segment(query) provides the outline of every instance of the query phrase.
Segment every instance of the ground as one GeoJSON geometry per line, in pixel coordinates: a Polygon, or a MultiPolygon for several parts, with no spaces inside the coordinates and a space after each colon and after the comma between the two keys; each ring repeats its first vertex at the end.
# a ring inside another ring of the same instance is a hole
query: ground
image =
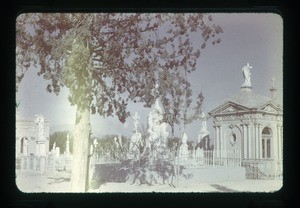
{"type": "MultiPolygon", "coordinates": [[[[99,193],[108,192],[175,192],[197,192],[201,193],[206,192],[273,192],[279,190],[282,186],[282,180],[245,180],[240,179],[234,180],[212,180],[204,182],[200,178],[196,184],[194,180],[178,181],[178,185],[176,189],[168,184],[158,184],[150,186],[148,185],[142,185],[126,183],[115,183],[111,182],[102,184],[99,189],[89,190],[89,192],[95,192],[99,193]]],[[[70,173],[57,171],[55,172],[46,172],[42,174],[37,172],[16,172],[16,184],[20,191],[25,192],[71,192],[70,173]]]]}

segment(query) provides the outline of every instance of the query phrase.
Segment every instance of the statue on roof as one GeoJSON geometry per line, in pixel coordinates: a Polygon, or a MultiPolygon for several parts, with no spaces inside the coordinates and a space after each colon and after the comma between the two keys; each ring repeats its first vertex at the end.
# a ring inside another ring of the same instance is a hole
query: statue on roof
{"type": "Polygon", "coordinates": [[[252,68],[249,64],[248,62],[247,65],[242,68],[243,75],[244,77],[244,81],[243,86],[246,86],[251,87],[251,82],[250,77],[251,79],[251,74],[250,69],[252,68]]]}
{"type": "Polygon", "coordinates": [[[40,140],[44,140],[44,119],[43,115],[39,114],[37,115],[35,115],[35,122],[37,126],[38,130],[38,139],[40,140]]]}

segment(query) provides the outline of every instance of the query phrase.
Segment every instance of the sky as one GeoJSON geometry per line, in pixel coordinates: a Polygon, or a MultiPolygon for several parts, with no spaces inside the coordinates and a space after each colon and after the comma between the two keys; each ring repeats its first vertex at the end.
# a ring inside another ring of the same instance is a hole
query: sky
{"type": "MultiPolygon", "coordinates": [[[[194,92],[202,92],[205,97],[203,107],[204,112],[207,113],[225,102],[225,100],[235,95],[240,91],[243,81],[242,68],[248,63],[252,66],[251,75],[252,91],[258,94],[269,97],[271,96],[269,89],[272,85],[271,77],[275,77],[275,87],[277,90],[278,101],[281,105],[283,101],[283,20],[278,14],[272,13],[212,13],[214,23],[221,26],[223,30],[221,36],[221,43],[214,45],[209,44],[202,52],[197,64],[197,70],[189,77],[194,92]]],[[[74,127],[76,110],[75,106],[71,106],[67,98],[68,94],[68,90],[64,87],[58,96],[52,93],[46,92],[46,84],[42,77],[37,77],[37,69],[31,69],[26,73],[24,78],[19,86],[19,90],[16,94],[16,100],[20,102],[18,110],[18,116],[25,119],[33,118],[37,114],[43,114],[45,118],[50,121],[50,132],[66,130],[70,130],[74,127]]],[[[91,116],[92,135],[99,136],[109,134],[122,134],[128,137],[132,136],[133,124],[133,120],[129,117],[124,125],[115,117],[104,118],[96,114],[91,116]]],[[[147,117],[151,109],[146,109],[140,104],[129,103],[128,108],[131,112],[137,111],[140,115],[140,123],[146,126],[147,117]]],[[[198,120],[187,126],[187,134],[189,140],[196,140],[201,126],[201,121],[198,120]]],[[[207,124],[211,139],[214,134],[212,126],[212,120],[208,117],[207,124]]],[[[175,136],[179,136],[182,132],[176,129],[175,136]]],[[[166,129],[170,132],[170,128],[166,129]]]]}

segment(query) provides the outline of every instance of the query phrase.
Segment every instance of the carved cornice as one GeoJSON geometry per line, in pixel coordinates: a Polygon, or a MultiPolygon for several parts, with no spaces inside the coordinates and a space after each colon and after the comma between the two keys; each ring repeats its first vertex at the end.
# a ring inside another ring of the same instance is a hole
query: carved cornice
{"type": "Polygon", "coordinates": [[[282,121],[282,116],[279,116],[267,114],[264,115],[260,113],[258,114],[254,114],[246,113],[248,114],[238,115],[230,115],[216,116],[214,119],[214,121],[220,122],[221,121],[239,121],[243,122],[245,120],[259,119],[263,120],[272,121],[282,121]]]}

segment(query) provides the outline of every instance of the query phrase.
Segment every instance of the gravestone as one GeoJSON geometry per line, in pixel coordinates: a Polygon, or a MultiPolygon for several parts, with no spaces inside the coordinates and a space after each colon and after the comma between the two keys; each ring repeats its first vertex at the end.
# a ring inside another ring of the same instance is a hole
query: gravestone
{"type": "Polygon", "coordinates": [[[187,143],[188,137],[186,133],[184,131],[182,138],[182,143],[179,149],[179,156],[180,160],[184,160],[188,158],[189,154],[188,146],[187,143]]]}

